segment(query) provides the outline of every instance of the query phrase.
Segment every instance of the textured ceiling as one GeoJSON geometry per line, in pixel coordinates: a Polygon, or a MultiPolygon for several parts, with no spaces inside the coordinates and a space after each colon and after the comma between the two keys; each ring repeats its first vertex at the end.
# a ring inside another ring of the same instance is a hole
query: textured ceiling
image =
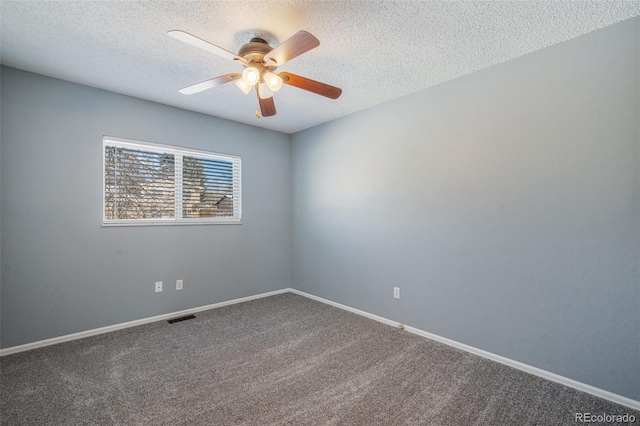
{"type": "Polygon", "coordinates": [[[562,1],[544,2],[469,2],[347,1],[325,2],[299,1],[234,2],[224,1],[2,1],[0,5],[0,43],[2,64],[91,86],[286,133],[292,133],[525,54],[640,14],[640,1],[593,2],[562,1]],[[235,53],[251,37],[261,36],[275,46],[299,30],[307,30],[321,40],[319,47],[283,65],[278,71],[287,71],[341,87],[344,94],[337,100],[331,100],[285,85],[274,97],[278,114],[274,117],[256,119],[257,100],[254,94],[245,95],[232,83],[193,95],[179,95],[178,89],[219,75],[243,70],[240,65],[168,37],[165,32],[179,28],[235,53]]]}

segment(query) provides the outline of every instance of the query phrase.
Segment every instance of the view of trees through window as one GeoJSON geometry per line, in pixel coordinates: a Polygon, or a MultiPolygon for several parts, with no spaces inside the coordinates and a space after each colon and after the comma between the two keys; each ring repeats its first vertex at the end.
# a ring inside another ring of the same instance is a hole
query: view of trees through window
{"type": "Polygon", "coordinates": [[[150,219],[175,219],[181,217],[187,219],[193,218],[234,217],[234,164],[231,160],[178,153],[170,153],[105,144],[104,159],[104,196],[105,220],[150,219]]]}
{"type": "Polygon", "coordinates": [[[194,157],[185,155],[182,162],[183,178],[183,193],[182,198],[183,218],[222,216],[233,216],[233,163],[220,160],[194,157]]]}
{"type": "Polygon", "coordinates": [[[160,153],[112,146],[106,146],[105,151],[105,218],[110,220],[117,219],[144,219],[175,218],[175,156],[171,154],[160,153]]]}

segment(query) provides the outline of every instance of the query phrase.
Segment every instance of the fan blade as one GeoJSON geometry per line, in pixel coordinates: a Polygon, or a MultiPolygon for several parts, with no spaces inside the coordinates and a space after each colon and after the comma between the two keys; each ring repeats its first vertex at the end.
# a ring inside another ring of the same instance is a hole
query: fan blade
{"type": "Polygon", "coordinates": [[[340,88],[323,83],[297,75],[285,72],[277,74],[282,78],[284,83],[296,87],[333,99],[337,99],[341,95],[342,91],[340,88]]]}
{"type": "Polygon", "coordinates": [[[281,66],[286,62],[320,45],[319,40],[311,34],[306,31],[301,30],[283,42],[264,56],[264,60],[267,66],[281,66]]]}
{"type": "Polygon", "coordinates": [[[241,77],[241,73],[231,73],[229,74],[223,75],[197,84],[185,87],[179,90],[180,93],[188,95],[200,92],[235,80],[241,77]]]}
{"type": "Polygon", "coordinates": [[[224,58],[246,64],[246,60],[229,51],[183,31],[177,30],[173,30],[166,33],[171,37],[215,54],[224,58]]]}
{"type": "Polygon", "coordinates": [[[274,101],[272,97],[265,99],[260,98],[259,93],[259,87],[257,84],[255,87],[261,111],[262,116],[267,117],[276,115],[276,111],[274,101]]]}

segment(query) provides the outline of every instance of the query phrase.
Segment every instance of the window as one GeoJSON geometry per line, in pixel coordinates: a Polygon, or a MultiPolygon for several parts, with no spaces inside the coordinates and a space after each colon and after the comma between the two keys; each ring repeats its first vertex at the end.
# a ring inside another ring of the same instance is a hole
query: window
{"type": "Polygon", "coordinates": [[[167,146],[103,137],[103,225],[174,224],[241,223],[241,157],[167,146]]]}

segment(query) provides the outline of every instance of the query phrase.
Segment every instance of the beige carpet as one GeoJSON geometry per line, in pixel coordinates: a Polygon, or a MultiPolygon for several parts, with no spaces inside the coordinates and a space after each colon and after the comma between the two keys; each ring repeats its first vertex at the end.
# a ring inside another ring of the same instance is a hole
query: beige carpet
{"type": "Polygon", "coordinates": [[[169,325],[165,321],[3,357],[0,361],[1,389],[0,407],[3,425],[437,425],[576,425],[575,413],[633,414],[640,425],[640,413],[432,341],[293,294],[284,294],[196,314],[198,318],[169,325]]]}

